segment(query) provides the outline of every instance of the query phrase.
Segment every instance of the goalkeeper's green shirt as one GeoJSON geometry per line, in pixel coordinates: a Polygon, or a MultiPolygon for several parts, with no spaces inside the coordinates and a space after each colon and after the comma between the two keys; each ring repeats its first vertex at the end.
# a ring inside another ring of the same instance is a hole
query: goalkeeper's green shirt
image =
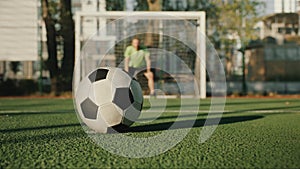
{"type": "Polygon", "coordinates": [[[125,51],[124,55],[125,57],[129,57],[129,67],[139,68],[146,67],[146,58],[150,56],[150,53],[145,49],[136,50],[133,46],[128,46],[125,51]]]}

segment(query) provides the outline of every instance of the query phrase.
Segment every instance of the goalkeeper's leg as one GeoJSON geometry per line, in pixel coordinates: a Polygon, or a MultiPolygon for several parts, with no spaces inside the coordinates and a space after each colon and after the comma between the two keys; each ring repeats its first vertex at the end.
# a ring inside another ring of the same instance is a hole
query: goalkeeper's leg
{"type": "Polygon", "coordinates": [[[144,74],[148,81],[148,86],[150,91],[150,95],[155,95],[154,84],[154,80],[153,73],[151,72],[148,72],[144,73],[144,74]]]}

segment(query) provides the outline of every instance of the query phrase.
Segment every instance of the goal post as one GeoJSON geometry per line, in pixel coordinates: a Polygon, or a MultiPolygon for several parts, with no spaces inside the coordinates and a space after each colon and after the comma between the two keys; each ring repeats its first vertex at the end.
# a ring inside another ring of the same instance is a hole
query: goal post
{"type": "MultiPolygon", "coordinates": [[[[115,67],[122,66],[122,60],[125,47],[130,44],[130,40],[134,37],[140,37],[149,49],[154,66],[158,67],[168,74],[176,76],[178,80],[189,78],[188,73],[192,72],[196,80],[197,86],[196,95],[201,98],[206,98],[206,27],[205,12],[201,11],[197,12],[130,12],[112,11],[104,12],[77,12],[75,15],[75,54],[74,87],[75,89],[82,78],[86,76],[89,72],[99,66],[113,66],[115,67]]],[[[189,91],[184,89],[188,95],[189,91]]],[[[188,80],[182,80],[183,83],[188,80]]],[[[182,88],[188,85],[182,85],[182,88]]]]}

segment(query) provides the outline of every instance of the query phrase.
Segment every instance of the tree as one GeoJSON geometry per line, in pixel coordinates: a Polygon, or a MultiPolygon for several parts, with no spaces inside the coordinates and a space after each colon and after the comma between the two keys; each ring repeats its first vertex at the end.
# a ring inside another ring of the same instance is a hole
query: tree
{"type": "Polygon", "coordinates": [[[123,11],[124,9],[124,2],[123,2],[119,0],[106,0],[106,10],[109,11],[123,11]]]}
{"type": "Polygon", "coordinates": [[[222,44],[219,49],[220,50],[227,55],[227,72],[231,71],[233,51],[237,52],[237,51],[241,52],[242,58],[242,94],[247,94],[245,59],[244,53],[245,47],[249,44],[250,40],[258,38],[259,37],[255,37],[255,32],[254,25],[258,22],[259,18],[259,7],[264,4],[258,1],[250,0],[216,0],[215,2],[218,6],[222,6],[222,8],[219,8],[218,21],[216,27],[219,32],[221,44],[222,44]]]}
{"type": "Polygon", "coordinates": [[[228,2],[219,0],[217,0],[216,3],[219,7],[218,14],[217,30],[220,32],[221,39],[224,40],[228,39],[228,35],[232,35],[235,34],[242,40],[241,44],[242,42],[245,46],[251,39],[257,38],[255,36],[255,32],[254,27],[255,25],[259,20],[257,7],[263,4],[260,2],[255,1],[251,0],[232,0],[228,2]]]}
{"type": "Polygon", "coordinates": [[[149,11],[161,11],[161,9],[162,11],[161,0],[147,0],[148,8],[149,6],[149,11]]]}
{"type": "Polygon", "coordinates": [[[62,0],[58,1],[50,0],[42,0],[42,15],[46,26],[47,36],[47,40],[48,58],[46,62],[46,65],[50,73],[51,81],[51,90],[57,95],[63,91],[70,91],[72,84],[72,79],[74,63],[74,45],[75,41],[74,36],[74,22],[72,18],[71,5],[71,0],[62,0]],[[58,49],[58,44],[63,44],[63,55],[61,63],[61,66],[59,66],[58,55],[57,51],[58,49]]]}
{"type": "Polygon", "coordinates": [[[60,21],[61,27],[61,35],[63,42],[63,56],[61,70],[61,74],[60,74],[62,82],[63,82],[62,86],[64,86],[63,90],[70,91],[72,88],[72,80],[74,64],[75,46],[75,39],[74,22],[72,18],[71,5],[71,0],[62,0],[60,1],[61,5],[61,17],[60,21]]]}
{"type": "MultiPolygon", "coordinates": [[[[146,33],[145,38],[145,45],[149,47],[159,46],[158,45],[158,43],[159,35],[150,33],[146,33]]],[[[149,11],[162,11],[161,0],[147,0],[147,4],[148,4],[149,11]]],[[[148,31],[146,32],[158,32],[158,30],[153,30],[159,28],[159,21],[155,21],[151,20],[148,24],[148,31]]]]}
{"type": "Polygon", "coordinates": [[[57,44],[56,40],[57,34],[55,27],[55,21],[52,16],[50,12],[50,8],[48,0],[42,0],[42,16],[45,23],[47,34],[47,42],[48,60],[46,61],[46,65],[50,72],[51,84],[51,90],[57,92],[57,79],[59,71],[58,65],[57,54],[57,44]]]}

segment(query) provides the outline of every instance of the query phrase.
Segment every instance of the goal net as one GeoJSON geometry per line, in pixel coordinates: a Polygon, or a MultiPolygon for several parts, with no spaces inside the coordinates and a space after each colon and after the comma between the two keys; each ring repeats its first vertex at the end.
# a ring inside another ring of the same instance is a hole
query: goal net
{"type": "MultiPolygon", "coordinates": [[[[196,96],[202,98],[206,98],[206,71],[207,45],[205,33],[205,12],[99,12],[95,13],[77,12],[75,23],[76,40],[75,44],[76,50],[75,54],[74,85],[75,91],[79,81],[97,67],[117,67],[124,68],[124,54],[126,47],[130,45],[133,38],[138,38],[145,49],[150,52],[151,66],[151,70],[154,74],[155,88],[159,93],[161,92],[165,95],[196,96]]],[[[142,76],[138,76],[138,81],[140,82],[145,94],[149,93],[147,86],[147,80],[142,76]]]]}

